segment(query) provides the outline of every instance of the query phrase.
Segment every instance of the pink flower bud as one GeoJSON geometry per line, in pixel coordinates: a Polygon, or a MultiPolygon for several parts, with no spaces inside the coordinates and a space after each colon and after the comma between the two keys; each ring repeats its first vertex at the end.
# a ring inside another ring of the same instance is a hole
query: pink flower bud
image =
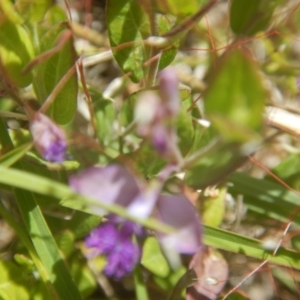
{"type": "Polygon", "coordinates": [[[45,115],[38,112],[34,114],[33,118],[30,123],[29,127],[33,140],[36,149],[43,158],[47,161],[60,163],[64,161],[66,154],[67,146],[65,134],[63,130],[49,118],[45,115]]]}

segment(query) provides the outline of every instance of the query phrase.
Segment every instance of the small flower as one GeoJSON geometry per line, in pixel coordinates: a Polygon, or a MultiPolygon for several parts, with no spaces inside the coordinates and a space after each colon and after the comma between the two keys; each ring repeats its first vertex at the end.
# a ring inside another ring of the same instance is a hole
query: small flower
{"type": "Polygon", "coordinates": [[[161,244],[168,248],[175,249],[180,253],[191,254],[195,253],[199,248],[200,244],[201,228],[198,216],[194,207],[188,200],[185,196],[181,195],[160,195],[157,204],[157,218],[163,222],[177,229],[174,233],[169,235],[157,233],[160,240],[161,244]]]}
{"type": "MultiPolygon", "coordinates": [[[[70,185],[76,192],[107,204],[117,204],[125,207],[129,213],[137,217],[144,218],[148,218],[154,211],[156,217],[161,221],[175,228],[175,232],[171,234],[164,234],[157,231],[157,236],[170,260],[171,263],[175,266],[180,253],[192,254],[198,251],[201,244],[201,227],[199,219],[193,206],[184,195],[161,195],[160,190],[163,183],[159,183],[147,188],[135,179],[125,168],[120,165],[110,165],[106,167],[92,167],[70,178],[70,185]]],[[[86,239],[86,246],[93,249],[93,255],[101,254],[107,256],[107,264],[104,271],[107,275],[119,278],[131,272],[138,261],[140,256],[140,251],[138,246],[132,243],[133,236],[142,236],[144,232],[141,226],[130,221],[126,221],[122,218],[114,215],[110,215],[107,222],[94,229],[86,239]]],[[[163,179],[171,171],[167,170],[162,177],[163,179]]],[[[97,210],[93,208],[98,213],[106,213],[102,210],[97,210]]],[[[175,169],[171,166],[170,170],[175,169]]]]}
{"type": "Polygon", "coordinates": [[[66,155],[67,145],[65,135],[62,129],[61,129],[49,118],[45,115],[38,112],[34,114],[29,126],[30,132],[33,138],[34,144],[37,150],[44,159],[51,162],[55,162],[60,163],[64,161],[66,155]]]}
{"type": "Polygon", "coordinates": [[[102,224],[97,228],[92,231],[85,241],[87,247],[93,249],[92,255],[103,255],[107,257],[107,262],[104,271],[107,276],[112,276],[119,279],[131,272],[140,259],[140,252],[139,246],[133,243],[132,240],[135,230],[136,224],[128,221],[121,225],[115,222],[114,217],[112,219],[102,224]]]}
{"type": "Polygon", "coordinates": [[[105,273],[109,276],[113,276],[118,279],[119,279],[132,272],[135,266],[138,262],[140,258],[140,251],[137,245],[135,245],[129,240],[125,240],[118,243],[116,246],[115,250],[111,252],[108,256],[108,262],[105,268],[105,273]]]}
{"type": "Polygon", "coordinates": [[[107,222],[98,227],[92,231],[85,241],[87,247],[91,248],[95,248],[93,254],[97,255],[100,254],[109,254],[114,248],[117,243],[119,237],[117,236],[119,235],[115,225],[113,223],[107,222]]]}
{"type": "Polygon", "coordinates": [[[156,149],[159,154],[172,160],[172,158],[177,156],[176,150],[177,138],[176,132],[174,128],[174,118],[178,115],[180,107],[180,101],[178,89],[178,79],[175,70],[168,68],[159,73],[158,95],[149,91],[141,94],[135,108],[135,116],[137,124],[137,131],[142,136],[150,139],[154,148],[156,149]]]}

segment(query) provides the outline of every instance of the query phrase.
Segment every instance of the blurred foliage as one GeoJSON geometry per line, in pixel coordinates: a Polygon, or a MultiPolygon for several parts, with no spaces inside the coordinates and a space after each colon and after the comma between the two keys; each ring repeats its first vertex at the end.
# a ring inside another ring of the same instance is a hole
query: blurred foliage
{"type": "MultiPolygon", "coordinates": [[[[222,299],[228,293],[228,299],[248,299],[247,294],[251,295],[251,284],[238,285],[247,275],[266,259],[273,277],[271,283],[268,272],[253,272],[253,285],[259,285],[259,279],[277,286],[267,294],[262,294],[261,299],[297,299],[300,267],[299,242],[299,191],[300,187],[299,166],[299,126],[281,118],[276,125],[265,112],[266,105],[292,112],[300,119],[299,98],[300,49],[298,40],[300,24],[299,0],[241,0],[221,1],[143,0],[67,1],[68,6],[61,6],[49,0],[0,0],[0,192],[1,200],[0,215],[14,230],[17,238],[0,247],[3,259],[0,263],[0,299],[134,299],[134,290],[145,299],[184,299],[185,289],[198,279],[189,270],[190,257],[183,257],[181,266],[173,270],[155,237],[150,235],[144,242],[141,264],[134,274],[117,283],[104,277],[102,273],[103,261],[98,265],[88,258],[82,239],[101,222],[101,217],[87,208],[88,199],[75,197],[68,187],[68,176],[78,170],[97,163],[105,165],[115,161],[121,162],[146,179],[155,178],[168,163],[166,158],[159,156],[150,142],[137,134],[134,108],[140,92],[157,90],[157,72],[171,65],[179,72],[181,105],[180,113],[174,122],[181,161],[177,174],[169,180],[164,189],[172,192],[182,192],[196,205],[203,222],[203,245],[221,249],[230,269],[230,278],[218,297],[222,299]],[[32,147],[32,140],[28,130],[29,110],[45,109],[47,114],[67,132],[69,145],[68,160],[62,164],[50,163],[43,160],[32,147]],[[238,268],[242,260],[242,271],[238,268]],[[84,72],[77,71],[83,66],[84,72]]],[[[126,217],[126,213],[112,206],[111,211],[126,217]]],[[[152,230],[156,224],[150,220],[146,225],[152,230]]],[[[261,283],[261,293],[266,288],[261,283]]]]}

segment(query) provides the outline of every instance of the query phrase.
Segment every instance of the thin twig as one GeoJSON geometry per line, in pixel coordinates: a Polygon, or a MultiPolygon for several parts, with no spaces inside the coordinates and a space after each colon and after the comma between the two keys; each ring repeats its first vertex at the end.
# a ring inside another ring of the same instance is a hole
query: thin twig
{"type": "Polygon", "coordinates": [[[11,118],[21,120],[28,121],[29,118],[26,115],[12,112],[6,111],[0,111],[0,116],[6,118],[11,118]]]}
{"type": "Polygon", "coordinates": [[[69,80],[76,72],[76,65],[73,65],[61,79],[58,83],[54,88],[51,93],[45,101],[41,108],[40,107],[39,112],[46,112],[54,101],[57,96],[58,95],[69,80]]]}
{"type": "Polygon", "coordinates": [[[261,268],[268,262],[268,259],[265,260],[256,268],[252,271],[236,285],[227,293],[225,295],[222,299],[222,300],[227,298],[230,294],[240,287],[247,279],[255,273],[261,268]]]}
{"type": "Polygon", "coordinates": [[[161,36],[165,37],[172,37],[183,34],[191,29],[216,3],[220,1],[221,0],[211,0],[207,5],[202,8],[195,14],[186,20],[178,26],[166,33],[161,36]]]}
{"type": "Polygon", "coordinates": [[[86,84],[84,73],[83,71],[82,58],[80,57],[77,63],[78,71],[79,69],[80,78],[82,85],[83,90],[86,96],[86,100],[87,102],[90,115],[91,123],[93,130],[93,136],[96,137],[97,135],[97,128],[95,118],[96,120],[95,115],[92,99],[86,84]]]}

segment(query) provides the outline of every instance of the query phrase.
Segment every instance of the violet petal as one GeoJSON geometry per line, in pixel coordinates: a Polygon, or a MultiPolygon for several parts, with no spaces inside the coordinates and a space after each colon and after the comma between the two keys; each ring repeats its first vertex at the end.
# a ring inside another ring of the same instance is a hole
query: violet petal
{"type": "Polygon", "coordinates": [[[110,276],[114,276],[115,278],[119,279],[128,274],[133,270],[138,261],[140,257],[140,251],[137,245],[133,244],[130,240],[126,239],[124,240],[120,240],[118,244],[114,246],[115,248],[108,256],[107,264],[104,271],[106,275],[110,276]]]}
{"type": "Polygon", "coordinates": [[[29,128],[31,135],[32,135],[35,147],[42,157],[46,160],[52,162],[56,162],[60,163],[64,161],[66,156],[67,144],[65,135],[63,130],[48,117],[46,115],[37,112],[30,123],[29,128]]]}
{"type": "Polygon", "coordinates": [[[163,155],[167,154],[169,150],[171,147],[168,142],[169,142],[169,135],[170,133],[168,129],[164,126],[160,124],[155,125],[157,126],[153,126],[151,134],[151,138],[153,146],[157,151],[159,154],[163,155]]]}
{"type": "Polygon", "coordinates": [[[168,234],[169,235],[158,233],[158,237],[163,246],[165,244],[168,249],[172,248],[180,253],[184,253],[189,254],[196,253],[201,245],[201,225],[198,216],[194,207],[185,196],[181,195],[161,195],[157,202],[158,218],[163,222],[177,229],[176,233],[168,234]]]}
{"type": "MultiPolygon", "coordinates": [[[[91,167],[78,174],[71,176],[69,180],[70,186],[78,193],[107,204],[112,203],[126,207],[139,195],[140,191],[137,183],[134,178],[125,168],[120,165],[115,164],[104,167],[91,167]]],[[[98,212],[103,213],[105,212],[97,207],[98,212]]]]}
{"type": "Polygon", "coordinates": [[[120,232],[121,235],[129,237],[133,235],[139,236],[140,237],[144,235],[145,234],[145,230],[144,229],[140,224],[132,222],[133,221],[124,221],[121,227],[120,232]]]}
{"type": "Polygon", "coordinates": [[[94,250],[95,255],[100,254],[107,254],[111,252],[114,248],[118,240],[119,236],[118,228],[113,224],[109,222],[107,222],[94,229],[85,240],[85,243],[88,248],[95,248],[95,252],[94,250]]]}
{"type": "Polygon", "coordinates": [[[158,187],[150,187],[141,192],[132,202],[127,208],[127,211],[131,214],[140,218],[146,218],[150,216],[153,211],[154,208],[158,198],[160,191],[160,186],[156,186],[158,187]]]}

